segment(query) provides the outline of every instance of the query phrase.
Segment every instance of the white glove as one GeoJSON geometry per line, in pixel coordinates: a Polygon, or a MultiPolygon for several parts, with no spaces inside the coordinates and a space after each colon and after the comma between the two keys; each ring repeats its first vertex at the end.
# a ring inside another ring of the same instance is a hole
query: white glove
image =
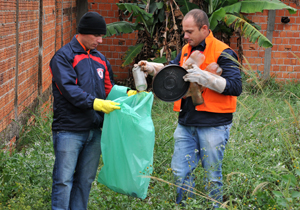
{"type": "Polygon", "coordinates": [[[220,76],[221,75],[223,70],[222,69],[216,62],[212,62],[214,63],[211,63],[207,66],[205,70],[212,73],[220,76]]]}
{"type": "Polygon", "coordinates": [[[165,66],[161,63],[149,62],[145,60],[142,60],[138,62],[138,65],[141,66],[141,70],[145,72],[146,73],[145,76],[147,77],[148,74],[152,76],[154,76],[165,66]]]}
{"type": "Polygon", "coordinates": [[[187,74],[183,77],[184,81],[189,82],[195,82],[199,85],[201,85],[219,93],[222,93],[224,90],[226,86],[226,80],[222,77],[211,73],[200,69],[199,67],[194,64],[193,64],[191,69],[187,70],[188,74],[187,74]]]}
{"type": "Polygon", "coordinates": [[[198,50],[196,50],[192,52],[190,56],[184,63],[182,67],[185,69],[191,68],[189,67],[193,65],[191,64],[197,64],[195,65],[199,66],[204,62],[205,58],[204,54],[203,54],[198,50]]]}

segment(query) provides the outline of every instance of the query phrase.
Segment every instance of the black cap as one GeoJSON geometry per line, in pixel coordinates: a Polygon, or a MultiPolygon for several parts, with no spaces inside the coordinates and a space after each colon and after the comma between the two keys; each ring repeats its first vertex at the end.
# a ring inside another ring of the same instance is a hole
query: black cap
{"type": "Polygon", "coordinates": [[[104,19],[101,15],[96,12],[86,12],[81,18],[79,22],[78,28],[78,32],[82,34],[101,34],[106,35],[106,24],[104,19]]]}

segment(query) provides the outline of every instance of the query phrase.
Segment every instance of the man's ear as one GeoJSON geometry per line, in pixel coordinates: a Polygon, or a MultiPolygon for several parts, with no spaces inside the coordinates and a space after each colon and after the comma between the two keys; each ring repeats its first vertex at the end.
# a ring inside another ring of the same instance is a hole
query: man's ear
{"type": "Polygon", "coordinates": [[[210,30],[209,29],[207,25],[203,25],[202,28],[202,29],[206,30],[210,30]]]}

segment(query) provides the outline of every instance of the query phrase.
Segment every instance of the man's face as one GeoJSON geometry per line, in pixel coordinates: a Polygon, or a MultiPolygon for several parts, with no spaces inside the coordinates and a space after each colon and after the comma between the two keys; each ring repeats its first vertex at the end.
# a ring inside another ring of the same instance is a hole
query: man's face
{"type": "Polygon", "coordinates": [[[87,49],[88,50],[96,49],[99,44],[102,43],[102,36],[104,35],[96,34],[81,34],[81,39],[82,37],[81,41],[82,43],[87,49]]]}
{"type": "Polygon", "coordinates": [[[184,37],[192,47],[194,47],[198,45],[205,39],[208,34],[207,33],[207,27],[205,24],[199,31],[199,27],[196,24],[193,17],[192,16],[183,20],[182,24],[184,33],[184,37]]]}

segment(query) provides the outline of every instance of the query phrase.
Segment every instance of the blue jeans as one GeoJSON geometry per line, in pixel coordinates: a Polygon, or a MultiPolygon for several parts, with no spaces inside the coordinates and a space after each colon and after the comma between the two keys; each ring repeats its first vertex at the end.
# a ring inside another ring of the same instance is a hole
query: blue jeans
{"type": "MultiPolygon", "coordinates": [[[[187,189],[192,191],[195,185],[193,171],[197,166],[200,159],[205,172],[204,183],[205,181],[205,189],[209,192],[209,196],[222,203],[222,162],[226,144],[228,140],[231,126],[231,124],[222,126],[212,127],[195,127],[185,126],[178,124],[178,125],[174,133],[175,145],[171,165],[175,178],[175,184],[185,189],[177,188],[177,194],[176,203],[179,203],[187,197],[195,197],[194,194],[184,190],[187,189]]],[[[219,205],[215,204],[213,205],[217,206],[219,205]]]]}
{"type": "Polygon", "coordinates": [[[53,131],[53,143],[55,155],[55,160],[53,172],[52,199],[52,210],[83,210],[87,209],[88,200],[92,182],[94,181],[96,174],[99,162],[101,151],[100,145],[101,135],[101,129],[79,132],[61,131],[53,131]]]}

